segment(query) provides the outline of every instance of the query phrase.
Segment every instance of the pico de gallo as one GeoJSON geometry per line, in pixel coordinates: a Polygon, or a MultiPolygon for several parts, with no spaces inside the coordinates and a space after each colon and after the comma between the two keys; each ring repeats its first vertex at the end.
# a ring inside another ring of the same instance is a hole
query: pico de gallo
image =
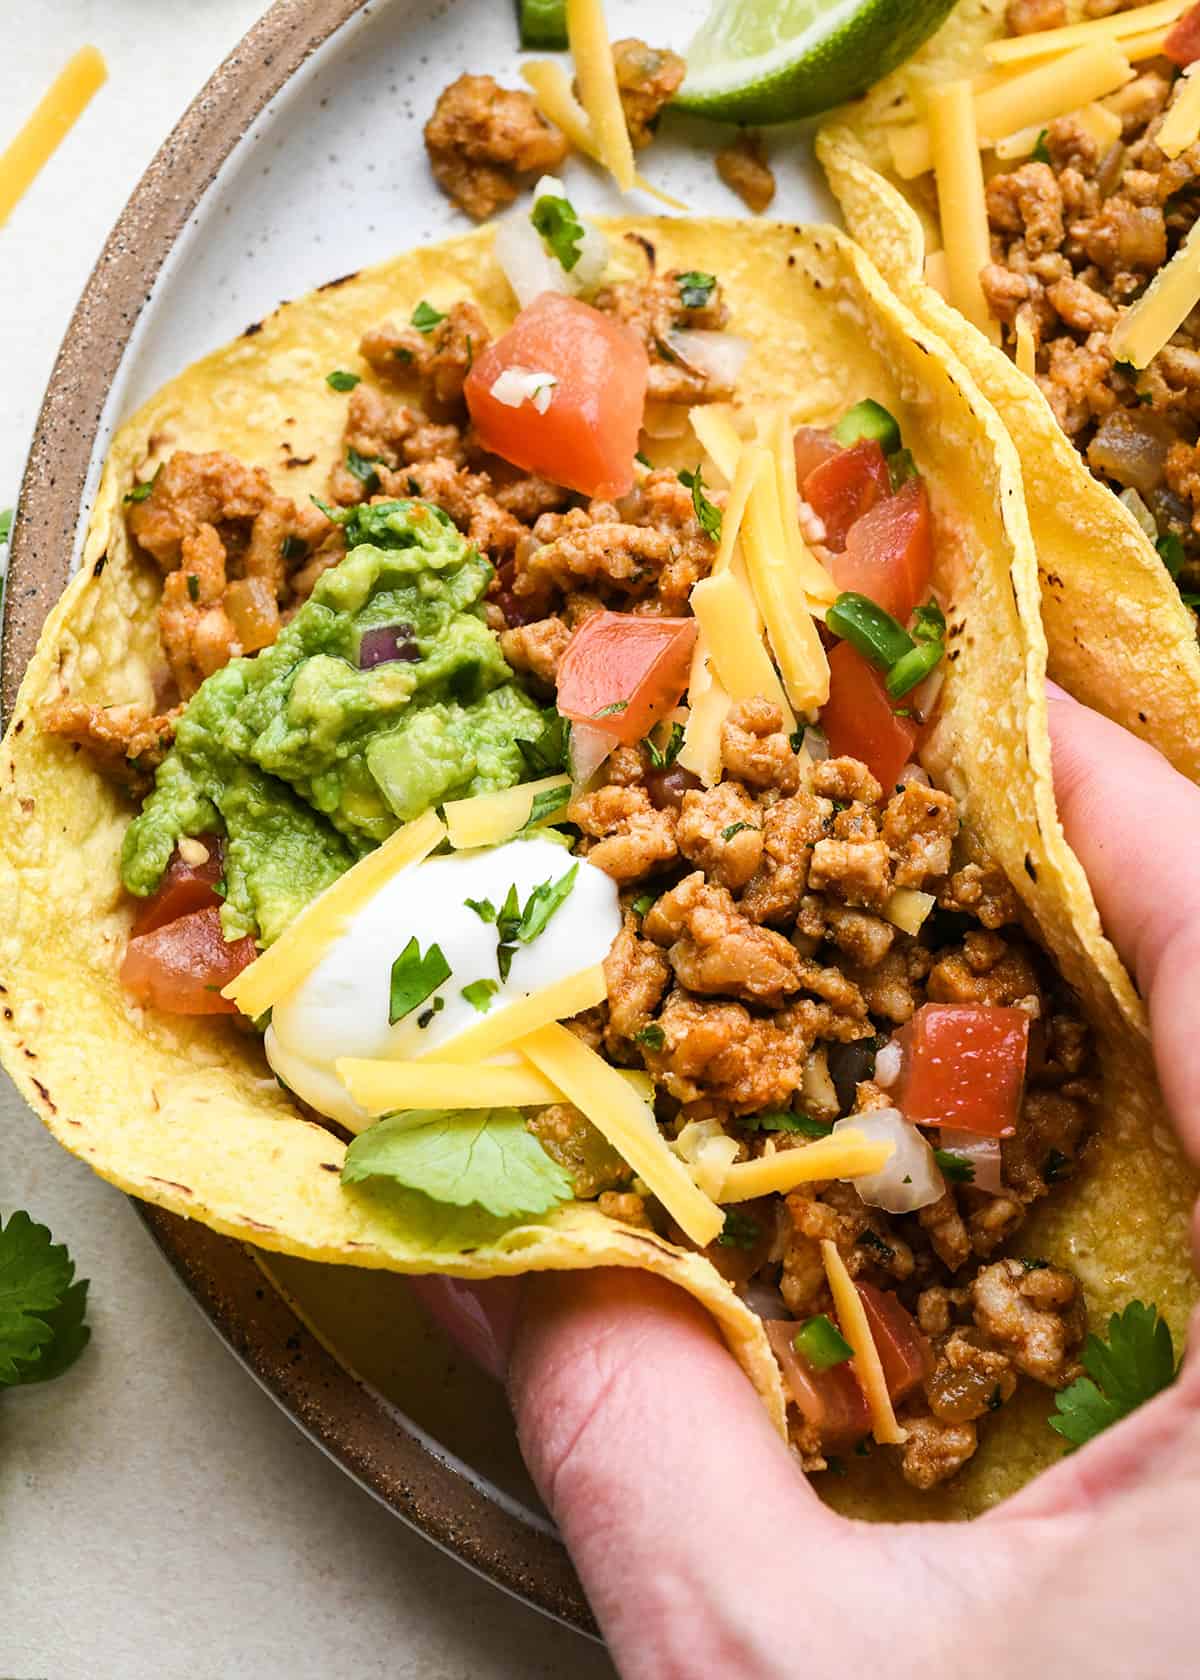
{"type": "MultiPolygon", "coordinates": [[[[828,429],[799,426],[792,440],[798,499],[779,513],[834,588],[811,642],[828,697],[807,708],[785,704],[768,605],[761,647],[772,691],[719,698],[690,596],[728,562],[740,591],[754,586],[721,544],[729,500],[714,469],[655,467],[645,401],[725,401],[739,353],[717,276],[652,270],[642,281],[596,282],[585,297],[552,279],[496,338],[473,303],[415,300],[409,323],[381,322],[357,346],[364,373],[330,380],[348,398],[344,446],[320,505],[299,509],[263,473],[229,455],[177,453],[125,498],[131,540],[166,573],[161,625],[168,704],[151,720],[68,706],[50,725],[89,744],[145,802],[124,850],[132,920],[120,976],[131,998],[152,1011],[236,1016],[306,1114],[358,1134],[347,1160],[367,1160],[377,1129],[341,1059],[436,1042],[571,969],[594,944],[607,995],[565,1020],[572,1038],[642,1083],[663,1148],[724,1211],[718,1235],[699,1245],[581,1105],[543,1100],[501,1110],[545,1196],[533,1207],[481,1187],[481,1206],[527,1217],[571,1198],[702,1251],[764,1325],[788,1395],[791,1439],[807,1469],[833,1469],[880,1428],[860,1345],[865,1323],[896,1425],[889,1447],[913,1487],[943,1484],[972,1457],[990,1418],[1028,1381],[1061,1390],[1078,1375],[1086,1312],[1078,1278],[1021,1247],[1028,1211],[1076,1172],[1100,1094],[1092,1039],[1075,998],[1025,932],[1009,880],[961,831],[957,805],[920,766],[921,736],[936,712],[948,640],[929,490],[889,411],[865,397],[828,429]],[[317,894],[420,814],[530,783],[538,788],[502,844],[427,858],[358,913],[297,992],[254,1021],[238,1011],[227,990],[317,894]],[[741,1166],[795,1162],[794,1152],[849,1136],[879,1145],[877,1167],[744,1197],[723,1193],[741,1166]],[[269,642],[241,641],[228,600],[270,535],[269,642]],[[717,752],[715,772],[696,771],[702,677],[717,752]]],[[[401,1182],[434,1198],[454,1194],[413,1163],[401,1182]]]]}

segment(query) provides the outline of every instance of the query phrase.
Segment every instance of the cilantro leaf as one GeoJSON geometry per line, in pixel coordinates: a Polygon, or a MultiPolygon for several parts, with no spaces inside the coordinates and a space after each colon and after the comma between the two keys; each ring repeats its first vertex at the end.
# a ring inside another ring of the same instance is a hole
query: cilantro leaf
{"type": "Polygon", "coordinates": [[[162,470],[161,463],[151,478],[135,483],[122,499],[125,504],[135,504],[140,503],[148,499],[154,489],[162,470]]]}
{"type": "Polygon", "coordinates": [[[579,865],[577,861],[563,876],[553,883],[548,879],[535,887],[526,901],[516,933],[516,939],[523,944],[530,944],[542,934],[552,917],[571,894],[578,874],[579,865]]]}
{"type": "Polygon", "coordinates": [[[547,713],[540,734],[533,741],[517,738],[517,745],[528,768],[538,776],[563,770],[566,762],[569,732],[569,724],[557,711],[547,713]]]}
{"type": "Polygon", "coordinates": [[[1109,1319],[1107,1343],[1094,1334],[1088,1336],[1081,1360],[1088,1375],[1078,1379],[1055,1397],[1056,1415],[1049,1420],[1050,1426],[1076,1448],[1123,1418],[1169,1386],[1177,1372],[1170,1328],[1155,1308],[1135,1299],[1109,1319]]]}
{"type": "Polygon", "coordinates": [[[434,993],[451,976],[451,969],[439,945],[433,943],[422,957],[416,936],[413,936],[393,963],[390,978],[389,1009],[389,1024],[394,1024],[408,1015],[434,993]]]}
{"type": "Polygon", "coordinates": [[[692,492],[693,506],[697,520],[704,532],[715,542],[720,542],[722,527],[722,512],[706,497],[701,468],[698,464],[694,472],[680,471],[678,475],[681,483],[692,492]]]}
{"type": "Polygon", "coordinates": [[[339,369],[329,372],[326,376],[326,382],[329,387],[336,392],[342,393],[352,391],[361,381],[361,376],[349,371],[339,369]]]}
{"type": "Polygon", "coordinates": [[[733,1247],[747,1250],[753,1248],[759,1239],[761,1231],[758,1221],[751,1216],[735,1210],[729,1210],[726,1214],[723,1228],[717,1239],[718,1246],[733,1247]]]}
{"type": "Polygon", "coordinates": [[[547,248],[564,270],[569,273],[579,261],[585,229],[570,201],[564,196],[544,194],[533,204],[530,219],[533,227],[547,248]]]}
{"type": "Polygon", "coordinates": [[[473,911],[485,923],[494,924],[497,919],[497,912],[495,906],[488,899],[478,900],[467,898],[464,902],[465,906],[473,911]]]}
{"type": "Polygon", "coordinates": [[[447,318],[445,314],[438,311],[425,300],[421,300],[415,308],[410,319],[411,325],[423,334],[429,334],[433,329],[447,318]]]}
{"type": "Polygon", "coordinates": [[[664,747],[660,749],[650,735],[643,739],[642,744],[650,760],[652,768],[660,770],[668,768],[676,759],[684,741],[684,731],[682,725],[677,722],[672,722],[668,739],[664,747]]]}
{"type": "Polygon", "coordinates": [[[618,699],[604,706],[594,713],[591,717],[598,719],[613,715],[619,715],[628,709],[629,701],[625,699],[618,699]]]}
{"type": "Polygon", "coordinates": [[[716,286],[716,279],[714,275],[698,271],[689,271],[676,275],[681,304],[685,309],[700,309],[707,305],[716,286]]]}
{"type": "Polygon", "coordinates": [[[735,1123],[747,1130],[757,1130],[765,1132],[793,1133],[812,1138],[822,1138],[830,1135],[833,1129],[832,1124],[818,1121],[803,1113],[788,1111],[777,1111],[741,1117],[735,1123]]]}
{"type": "Polygon", "coordinates": [[[1185,553],[1181,539],[1175,532],[1168,531],[1157,539],[1156,548],[1170,576],[1175,579],[1182,569],[1185,559],[1185,553]]]}
{"type": "Polygon", "coordinates": [[[1048,129],[1042,129],[1039,133],[1031,155],[1033,161],[1049,164],[1051,160],[1046,141],[1048,133],[1048,129]]]}
{"type": "Polygon", "coordinates": [[[742,831],[759,831],[754,825],[743,821],[737,821],[724,828],[721,832],[721,840],[726,843],[742,831]]]}
{"type": "Polygon", "coordinates": [[[377,468],[384,463],[377,457],[365,457],[351,447],[347,447],[345,463],[346,468],[363,486],[364,491],[368,496],[380,490],[381,481],[377,468]]]}
{"type": "Polygon", "coordinates": [[[656,901],[656,895],[645,891],[634,899],[630,907],[635,915],[643,918],[653,906],[656,901]]]}
{"type": "Polygon", "coordinates": [[[6,1225],[0,1224],[0,1387],[51,1379],[66,1369],[83,1349],[91,1334],[83,1323],[88,1281],[74,1279],[74,1266],[64,1245],[54,1244],[47,1228],[34,1222],[26,1211],[15,1211],[6,1225]]]}
{"type": "Polygon", "coordinates": [[[6,545],[9,541],[14,515],[14,508],[8,508],[0,512],[0,546],[6,545]]]}
{"type": "Polygon", "coordinates": [[[570,802],[571,788],[565,784],[558,787],[544,789],[534,796],[525,829],[528,830],[565,807],[570,802]]]}
{"type": "Polygon", "coordinates": [[[975,1177],[974,1165],[966,1156],[940,1148],[933,1151],[937,1165],[948,1183],[957,1184],[972,1183],[975,1177]]]}
{"type": "Polygon", "coordinates": [[[639,1043],[654,1052],[664,1048],[666,1040],[664,1028],[655,1023],[651,1023],[633,1034],[633,1041],[639,1043]]]}
{"type": "Polygon", "coordinates": [[[498,982],[488,978],[482,978],[461,988],[461,996],[480,1013],[485,1014],[490,1007],[498,988],[498,982]]]}
{"type": "Polygon", "coordinates": [[[549,1156],[514,1108],[485,1110],[421,1110],[389,1116],[356,1137],[347,1152],[342,1174],[343,1183],[352,1184],[379,1177],[421,1192],[432,1200],[461,1207],[475,1204],[495,1215],[507,1217],[544,1213],[574,1195],[570,1176],[549,1156]]]}

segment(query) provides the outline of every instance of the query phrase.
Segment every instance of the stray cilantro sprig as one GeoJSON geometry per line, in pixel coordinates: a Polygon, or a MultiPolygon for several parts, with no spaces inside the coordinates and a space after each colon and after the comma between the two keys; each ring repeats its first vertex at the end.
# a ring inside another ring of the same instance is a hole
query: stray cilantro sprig
{"type": "Polygon", "coordinates": [[[425,1001],[451,976],[451,969],[439,945],[433,943],[422,956],[415,935],[408,942],[392,965],[390,976],[389,1009],[389,1024],[394,1024],[404,1018],[425,1001]]]}
{"type": "Polygon", "coordinates": [[[410,318],[411,325],[422,334],[427,335],[438,325],[447,318],[445,314],[438,311],[425,300],[421,300],[415,308],[410,318]]]}
{"type": "Polygon", "coordinates": [[[698,271],[687,271],[676,276],[681,305],[686,309],[700,309],[706,307],[716,286],[716,279],[714,275],[698,271]]]}
{"type": "Polygon", "coordinates": [[[1032,161],[1048,164],[1051,162],[1049,151],[1046,143],[1048,134],[1048,129],[1043,128],[1039,133],[1031,154],[1032,161]]]}
{"type": "Polygon", "coordinates": [[[684,743],[684,731],[682,725],[677,722],[672,722],[666,744],[661,749],[655,742],[652,736],[646,736],[641,743],[650,760],[652,768],[662,771],[674,763],[684,743]]]}
{"type": "Polygon", "coordinates": [[[578,875],[579,865],[577,861],[558,881],[546,880],[535,886],[522,907],[516,883],[511,884],[499,910],[488,900],[465,900],[466,905],[482,920],[497,927],[497,967],[501,982],[507,980],[518,944],[530,945],[543,933],[553,916],[570,895],[578,875]]]}
{"type": "Polygon", "coordinates": [[[0,1388],[48,1380],[62,1374],[80,1354],[90,1338],[90,1331],[84,1321],[88,1280],[75,1278],[75,1267],[64,1245],[53,1243],[49,1229],[35,1222],[27,1212],[20,1210],[11,1214],[6,1225],[0,1222],[0,1388]]]}
{"type": "Polygon", "coordinates": [[[489,978],[482,978],[461,988],[461,997],[481,1014],[485,1014],[490,1007],[498,988],[498,982],[489,978]]]}
{"type": "Polygon", "coordinates": [[[761,1114],[740,1117],[736,1122],[741,1128],[772,1133],[793,1133],[816,1139],[829,1136],[833,1129],[832,1124],[817,1120],[802,1112],[782,1111],[769,1111],[761,1114]]]}
{"type": "Polygon", "coordinates": [[[1168,1387],[1177,1373],[1171,1331],[1154,1306],[1135,1300],[1109,1318],[1107,1342],[1093,1334],[1088,1336],[1081,1360],[1088,1375],[1077,1380],[1056,1396],[1055,1413],[1049,1425],[1074,1447],[1081,1446],[1168,1387]]]}
{"type": "Polygon", "coordinates": [[[123,503],[128,504],[137,504],[147,500],[152,493],[158,481],[162,468],[161,462],[151,479],[138,481],[123,497],[123,503]]]}
{"type": "Polygon", "coordinates": [[[546,716],[539,734],[534,741],[518,738],[517,745],[528,768],[536,774],[541,775],[562,770],[565,766],[569,739],[569,723],[557,712],[551,712],[546,716]]]}
{"type": "Polygon", "coordinates": [[[1156,542],[1156,548],[1169,574],[1173,579],[1177,578],[1184,564],[1185,554],[1182,542],[1177,533],[1168,531],[1159,537],[1156,542]]]}
{"type": "Polygon", "coordinates": [[[530,814],[521,833],[526,834],[540,823],[566,807],[570,800],[571,790],[570,785],[564,784],[557,787],[544,789],[537,793],[531,802],[530,814]]]}
{"type": "Polygon", "coordinates": [[[585,228],[570,201],[564,196],[543,194],[534,203],[530,217],[533,228],[565,272],[571,272],[579,261],[585,228]]]}
{"type": "Polygon", "coordinates": [[[715,542],[720,542],[722,528],[722,514],[720,509],[710,502],[705,492],[701,468],[698,464],[693,473],[682,469],[678,474],[680,482],[691,490],[693,506],[697,520],[704,532],[715,542]]]}
{"type": "Polygon", "coordinates": [[[364,492],[368,495],[376,493],[380,488],[381,482],[377,466],[385,464],[380,457],[365,457],[353,448],[348,446],[345,461],[346,468],[363,486],[364,492]]]}
{"type": "Polygon", "coordinates": [[[726,1213],[723,1228],[717,1239],[718,1245],[746,1250],[753,1248],[758,1241],[761,1234],[760,1224],[753,1217],[735,1210],[730,1210],[726,1213]]]}
{"type": "Polygon", "coordinates": [[[430,1110],[410,1111],[383,1119],[356,1137],[346,1154],[341,1182],[355,1185],[371,1179],[382,1179],[421,1192],[435,1201],[461,1207],[477,1204],[500,1218],[540,1214],[573,1197],[572,1179],[548,1154],[515,1108],[484,1110],[430,1110]]]}
{"type": "Polygon", "coordinates": [[[0,546],[8,545],[14,516],[14,509],[8,508],[0,512],[0,546]]]}
{"type": "Polygon", "coordinates": [[[975,1166],[966,1156],[940,1148],[933,1151],[936,1163],[946,1181],[955,1184],[973,1183],[975,1177],[975,1166]]]}
{"type": "Polygon", "coordinates": [[[330,389],[336,392],[343,393],[353,390],[361,380],[361,376],[352,372],[338,369],[330,371],[326,376],[326,382],[330,389]]]}

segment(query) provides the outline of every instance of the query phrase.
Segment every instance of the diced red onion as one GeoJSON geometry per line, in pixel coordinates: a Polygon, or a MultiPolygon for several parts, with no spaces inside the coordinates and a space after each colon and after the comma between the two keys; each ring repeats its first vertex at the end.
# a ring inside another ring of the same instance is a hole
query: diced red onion
{"type": "Polygon", "coordinates": [[[906,1121],[897,1109],[889,1107],[855,1113],[836,1123],[832,1136],[854,1129],[869,1140],[892,1143],[894,1152],[879,1172],[858,1177],[852,1181],[863,1202],[896,1214],[913,1212],[938,1200],[946,1188],[931,1148],[917,1128],[906,1121]]]}
{"type": "Polygon", "coordinates": [[[940,1131],[940,1147],[969,1161],[974,1169],[973,1188],[995,1195],[1003,1192],[1001,1141],[968,1131],[942,1127],[940,1131]]]}
{"type": "Polygon", "coordinates": [[[668,349],[686,368],[703,376],[721,388],[730,391],[734,389],[750,350],[749,340],[727,332],[702,329],[671,329],[664,336],[668,349]]]}
{"type": "Polygon", "coordinates": [[[387,662],[418,662],[421,657],[419,647],[413,639],[413,626],[407,622],[395,625],[378,627],[365,631],[360,639],[359,654],[359,668],[365,670],[387,662]]]}
{"type": "Polygon", "coordinates": [[[569,751],[569,765],[573,786],[577,790],[591,780],[618,744],[613,734],[590,725],[575,722],[571,725],[569,751]]]}

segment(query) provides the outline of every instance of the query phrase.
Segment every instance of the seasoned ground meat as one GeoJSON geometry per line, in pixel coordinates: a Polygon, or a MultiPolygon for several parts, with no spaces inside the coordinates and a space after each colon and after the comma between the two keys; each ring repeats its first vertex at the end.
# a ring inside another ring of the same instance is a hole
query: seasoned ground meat
{"type": "Polygon", "coordinates": [[[471,217],[482,222],[516,200],[521,176],[553,172],[566,157],[567,143],[562,134],[542,118],[530,93],[501,88],[492,77],[464,74],[442,91],[423,133],[432,171],[441,189],[471,217]]]}
{"type": "Polygon", "coordinates": [[[972,1457],[977,1447],[977,1431],[973,1422],[946,1423],[931,1415],[905,1417],[904,1425],[907,1435],[900,1462],[902,1475],[907,1482],[921,1490],[928,1490],[950,1478],[972,1457]]]}
{"type": "Polygon", "coordinates": [[[804,985],[805,967],[802,959],[785,937],[752,923],[738,912],[726,887],[707,885],[702,871],[696,871],[658,899],[645,918],[645,935],[666,947],[678,981],[690,991],[705,995],[720,994],[777,1008],[804,985]]]}
{"type": "Polygon", "coordinates": [[[653,139],[663,107],[674,97],[686,74],[686,63],[679,55],[667,49],[656,49],[635,38],[624,38],[613,43],[612,52],[619,94],[631,140],[635,149],[644,149],[653,139]]]}
{"type": "MultiPolygon", "coordinates": [[[[1161,57],[1101,104],[1122,120],[1120,143],[1105,147],[1070,113],[1049,123],[1038,156],[992,176],[986,190],[992,261],[980,272],[985,295],[1010,344],[1021,319],[1035,338],[1036,377],[1060,424],[1080,449],[1094,474],[1115,488],[1136,490],[1160,533],[1174,533],[1185,545],[1184,589],[1200,584],[1200,475],[1188,471],[1200,428],[1200,348],[1195,320],[1189,317],[1144,371],[1114,359],[1108,343],[1121,312],[1138,297],[1179,247],[1200,209],[1200,143],[1169,160],[1155,142],[1164,112],[1183,86],[1174,67],[1161,57]]],[[[1062,0],[1009,0],[1007,19],[1012,33],[1027,34],[1063,13],[1062,0]]],[[[1118,8],[1117,0],[1089,0],[1088,15],[1104,16],[1118,8]]]]}
{"type": "Polygon", "coordinates": [[[1007,1259],[982,1268],[970,1288],[977,1325],[992,1342],[1008,1353],[1017,1369],[1056,1390],[1072,1382],[1081,1370],[1076,1357],[1087,1327],[1080,1284],[1073,1275],[1056,1267],[1027,1268],[1021,1260],[1007,1259]]]}
{"type": "Polygon", "coordinates": [[[677,858],[674,811],[655,809],[647,792],[642,787],[616,787],[609,785],[573,801],[567,810],[570,818],[591,840],[581,848],[591,861],[619,882],[634,881],[677,858]]]}
{"type": "Polygon", "coordinates": [[[722,760],[727,775],[757,790],[773,789],[782,794],[794,793],[799,784],[799,761],[788,736],[782,729],[782,715],[777,704],[762,698],[735,702],[721,729],[722,760]]]}
{"type": "Polygon", "coordinates": [[[733,142],[717,151],[714,164],[721,179],[746,205],[755,215],[767,210],[775,195],[776,185],[760,135],[742,132],[733,142]]]}
{"type": "Polygon", "coordinates": [[[722,330],[728,322],[728,311],[718,282],[698,284],[695,274],[673,271],[639,280],[623,281],[601,288],[593,301],[597,307],[629,325],[642,340],[651,359],[647,393],[651,400],[682,403],[725,400],[732,395],[732,387],[686,359],[686,342],[672,336],[686,329],[722,330]]]}
{"type": "Polygon", "coordinates": [[[763,850],[763,838],[758,807],[745,789],[735,782],[725,782],[713,788],[689,791],[684,794],[677,824],[677,841],[680,852],[687,860],[703,869],[708,878],[720,885],[735,890],[745,886],[759,866],[763,850]]]}
{"type": "Polygon", "coordinates": [[[163,714],[154,714],[134,705],[103,706],[59,698],[46,708],[40,721],[46,730],[87,749],[98,766],[139,798],[147,792],[153,775],[173,742],[175,723],[183,708],[178,706],[163,714]]]}
{"type": "Polygon", "coordinates": [[[503,631],[500,638],[503,654],[514,669],[535,678],[551,688],[556,680],[558,664],[571,637],[571,632],[560,617],[551,617],[503,631]]]}
{"type": "Polygon", "coordinates": [[[426,331],[411,328],[400,330],[388,321],[367,332],[360,343],[360,352],[378,376],[389,382],[418,390],[422,407],[437,420],[462,420],[464,416],[463,387],[473,362],[490,343],[490,331],[476,306],[466,299],[453,303],[443,318],[426,331]]]}
{"type": "Polygon", "coordinates": [[[661,949],[651,941],[639,937],[636,918],[627,914],[622,929],[605,960],[609,1007],[608,1030],[609,1040],[630,1040],[647,1026],[665,994],[671,979],[670,964],[661,949]]]}

